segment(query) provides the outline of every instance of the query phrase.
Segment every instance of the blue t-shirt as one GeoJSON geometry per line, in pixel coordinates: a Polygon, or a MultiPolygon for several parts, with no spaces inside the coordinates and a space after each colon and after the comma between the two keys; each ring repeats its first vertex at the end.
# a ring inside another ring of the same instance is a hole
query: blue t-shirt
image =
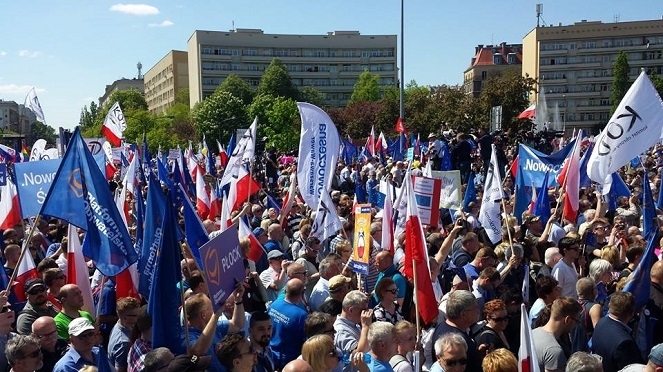
{"type": "MultiPolygon", "coordinates": [[[[229,327],[229,321],[220,319],[217,323],[217,326],[213,337],[213,341],[207,352],[207,355],[212,356],[209,370],[214,372],[226,370],[216,356],[214,349],[217,344],[227,335],[229,327]]],[[[202,330],[192,327],[188,327],[189,340],[189,344],[192,345],[199,339],[202,333],[202,330]]],[[[186,350],[186,334],[184,328],[183,330],[182,336],[184,350],[186,350]]]]}
{"type": "Polygon", "coordinates": [[[130,345],[130,330],[121,326],[121,325],[118,321],[113,328],[110,335],[108,347],[108,357],[112,366],[125,367],[126,369],[128,363],[127,358],[130,345]]]}
{"type": "Polygon", "coordinates": [[[364,359],[368,367],[369,371],[374,372],[393,372],[393,368],[391,366],[389,362],[384,362],[377,359],[373,358],[371,354],[367,353],[364,355],[364,359]]]}
{"type": "Polygon", "coordinates": [[[274,356],[275,369],[280,370],[289,362],[297,358],[301,353],[301,349],[307,337],[304,328],[304,323],[309,313],[299,307],[284,300],[279,299],[273,302],[269,308],[268,313],[272,321],[273,329],[272,337],[270,343],[274,356]]]}

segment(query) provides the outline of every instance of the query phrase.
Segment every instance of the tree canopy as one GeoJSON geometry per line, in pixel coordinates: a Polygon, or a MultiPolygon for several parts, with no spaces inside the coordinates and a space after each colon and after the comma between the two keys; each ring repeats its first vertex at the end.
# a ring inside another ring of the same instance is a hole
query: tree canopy
{"type": "Polygon", "coordinates": [[[380,98],[379,75],[370,73],[369,71],[363,71],[354,86],[354,88],[350,98],[349,104],[360,102],[377,102],[380,98]]]}
{"type": "Polygon", "coordinates": [[[262,76],[257,90],[257,94],[270,95],[276,97],[281,97],[297,99],[299,95],[297,88],[293,85],[291,77],[282,61],[278,58],[274,58],[262,76]]]}
{"type": "Polygon", "coordinates": [[[628,61],[628,56],[625,51],[621,51],[616,59],[613,71],[613,80],[611,98],[612,107],[611,114],[615,111],[624,96],[628,90],[630,85],[628,76],[630,68],[628,61]]]}

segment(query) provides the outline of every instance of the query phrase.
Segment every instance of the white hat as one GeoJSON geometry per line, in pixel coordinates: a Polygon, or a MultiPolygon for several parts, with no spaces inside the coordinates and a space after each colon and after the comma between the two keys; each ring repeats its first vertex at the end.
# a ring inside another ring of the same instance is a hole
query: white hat
{"type": "Polygon", "coordinates": [[[84,332],[88,330],[93,330],[95,329],[91,322],[87,318],[83,317],[79,317],[71,321],[68,328],[68,334],[71,336],[80,336],[84,332]]]}

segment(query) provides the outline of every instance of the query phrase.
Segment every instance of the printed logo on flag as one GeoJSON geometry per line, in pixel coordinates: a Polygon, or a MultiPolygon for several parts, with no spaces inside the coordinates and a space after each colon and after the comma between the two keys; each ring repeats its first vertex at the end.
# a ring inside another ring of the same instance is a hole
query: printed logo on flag
{"type": "Polygon", "coordinates": [[[84,193],[82,185],[82,180],[80,170],[80,168],[75,168],[70,174],[68,180],[69,178],[69,185],[72,192],[78,197],[83,197],[84,193]]]}

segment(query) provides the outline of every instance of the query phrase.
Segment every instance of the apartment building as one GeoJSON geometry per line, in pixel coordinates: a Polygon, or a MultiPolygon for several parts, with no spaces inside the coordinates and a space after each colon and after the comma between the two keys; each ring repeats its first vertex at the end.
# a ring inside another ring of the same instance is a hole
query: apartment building
{"type": "Polygon", "coordinates": [[[170,107],[174,104],[175,96],[178,91],[189,86],[188,53],[185,51],[172,50],[159,61],[148,71],[144,74],[144,87],[145,91],[144,95],[148,105],[148,110],[154,114],[163,114],[170,107]]]}
{"type": "Polygon", "coordinates": [[[266,34],[261,29],[237,29],[229,31],[206,31],[196,30],[188,41],[189,88],[191,106],[212,94],[229,74],[235,74],[244,79],[253,87],[257,87],[261,77],[273,58],[279,58],[287,68],[295,86],[301,89],[307,86],[311,86],[321,91],[329,106],[341,106],[347,104],[359,75],[366,70],[379,75],[379,84],[384,87],[397,84],[396,46],[397,42],[395,35],[362,35],[357,31],[339,31],[329,32],[325,35],[288,35],[266,34]]]}
{"type": "MultiPolygon", "coordinates": [[[[610,99],[613,77],[613,69],[615,61],[621,50],[627,53],[630,67],[629,76],[633,82],[643,67],[650,73],[663,74],[663,19],[639,21],[609,23],[582,20],[571,25],[560,25],[534,28],[523,39],[522,73],[539,79],[539,91],[544,91],[548,107],[557,106],[566,129],[580,128],[595,132],[609,121],[611,104],[610,99]]],[[[531,98],[532,102],[537,101],[537,92],[531,98]]]]}
{"type": "Polygon", "coordinates": [[[470,66],[464,71],[464,82],[463,87],[466,94],[479,97],[484,84],[487,79],[493,76],[497,76],[506,70],[514,68],[521,69],[522,59],[522,44],[509,44],[503,42],[498,45],[478,45],[475,49],[475,53],[471,60],[470,66]]]}

